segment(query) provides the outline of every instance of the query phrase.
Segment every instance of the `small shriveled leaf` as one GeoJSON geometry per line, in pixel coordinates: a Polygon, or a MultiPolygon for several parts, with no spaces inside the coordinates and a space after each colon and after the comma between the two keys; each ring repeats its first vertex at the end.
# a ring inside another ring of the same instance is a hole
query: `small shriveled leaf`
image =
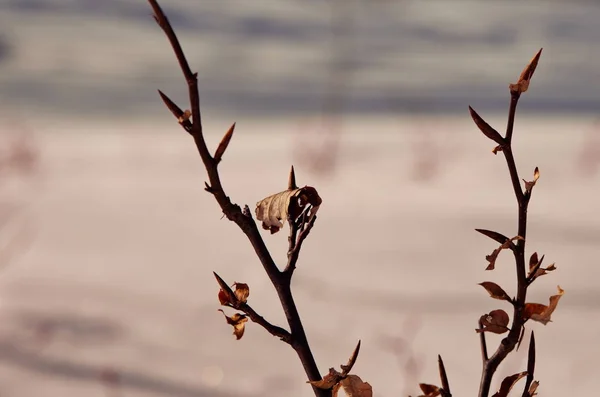
{"type": "Polygon", "coordinates": [[[246,303],[249,295],[249,287],[247,284],[243,283],[236,283],[238,282],[234,283],[235,289],[234,293],[239,302],[246,303]]]}
{"type": "Polygon", "coordinates": [[[492,397],[507,397],[510,391],[515,384],[521,379],[527,375],[527,371],[523,371],[523,372],[512,375],[505,378],[502,382],[499,391],[495,393],[492,397]]]}
{"type": "Polygon", "coordinates": [[[244,333],[245,329],[245,324],[248,320],[245,314],[236,313],[230,317],[225,314],[223,310],[218,309],[225,317],[228,324],[233,326],[234,330],[232,335],[235,335],[237,340],[241,339],[244,333]]]}
{"type": "Polygon", "coordinates": [[[230,305],[231,304],[229,296],[226,292],[221,289],[220,289],[218,293],[218,298],[221,305],[226,306],[230,305]]]}
{"type": "Polygon", "coordinates": [[[542,304],[534,303],[526,303],[523,312],[524,319],[526,320],[530,319],[541,323],[545,325],[549,322],[551,322],[551,315],[555,310],[560,299],[564,294],[565,291],[558,286],[558,294],[550,297],[548,306],[542,304]]]}
{"type": "Polygon", "coordinates": [[[490,332],[500,334],[507,332],[509,330],[507,326],[509,322],[509,316],[504,310],[498,309],[492,311],[488,314],[482,315],[480,321],[483,327],[482,329],[476,329],[476,332],[480,333],[483,332],[490,332]]]}
{"type": "Polygon", "coordinates": [[[534,179],[531,181],[527,181],[523,179],[523,180],[525,184],[525,188],[526,192],[531,193],[532,190],[538,180],[540,175],[538,167],[536,167],[534,171],[534,179]]]}
{"type": "Polygon", "coordinates": [[[470,115],[474,121],[477,126],[485,136],[492,140],[501,145],[505,142],[503,138],[498,131],[497,131],[481,118],[478,114],[473,108],[469,106],[470,115]]]}
{"type": "Polygon", "coordinates": [[[355,375],[349,375],[339,383],[348,397],[372,397],[373,393],[372,386],[367,382],[363,382],[359,376],[355,375]]]}
{"type": "Polygon", "coordinates": [[[306,382],[320,389],[327,390],[331,389],[343,379],[342,374],[337,371],[333,368],[329,368],[329,373],[320,380],[316,381],[308,381],[306,382]]]}
{"type": "Polygon", "coordinates": [[[301,215],[306,206],[311,205],[308,215],[310,220],[315,216],[322,202],[321,198],[313,187],[305,186],[305,187],[296,189],[288,190],[269,196],[257,203],[256,210],[256,218],[262,222],[262,227],[267,230],[270,230],[272,234],[280,230],[284,223],[290,217],[293,222],[301,215]]]}
{"type": "Polygon", "coordinates": [[[441,395],[441,389],[437,386],[429,384],[421,383],[420,382],[419,386],[424,394],[418,396],[421,397],[436,397],[441,395]]]}
{"type": "Polygon", "coordinates": [[[538,64],[542,51],[542,49],[540,49],[537,54],[533,57],[529,63],[524,69],[521,74],[517,83],[509,85],[510,91],[516,93],[520,94],[526,92],[529,86],[532,77],[538,64]]]}
{"type": "Polygon", "coordinates": [[[495,156],[497,153],[502,151],[502,147],[503,146],[499,145],[493,148],[492,152],[495,156]]]}
{"type": "Polygon", "coordinates": [[[537,266],[540,261],[539,261],[537,252],[535,252],[530,256],[529,267],[530,271],[535,267],[537,266]]]}
{"type": "Polygon", "coordinates": [[[503,300],[510,302],[512,301],[510,297],[500,286],[495,283],[486,281],[479,284],[480,285],[485,288],[492,298],[496,299],[503,300]]]}
{"type": "Polygon", "coordinates": [[[514,249],[515,247],[513,241],[523,240],[522,236],[515,236],[514,238],[508,239],[497,248],[489,255],[486,256],[486,260],[488,261],[488,265],[485,270],[495,270],[495,263],[500,252],[505,249],[514,249]]]}
{"type": "Polygon", "coordinates": [[[224,136],[218,146],[215,152],[214,159],[216,163],[219,163],[222,159],[222,157],[230,142],[236,125],[236,123],[233,123],[224,136]]]}

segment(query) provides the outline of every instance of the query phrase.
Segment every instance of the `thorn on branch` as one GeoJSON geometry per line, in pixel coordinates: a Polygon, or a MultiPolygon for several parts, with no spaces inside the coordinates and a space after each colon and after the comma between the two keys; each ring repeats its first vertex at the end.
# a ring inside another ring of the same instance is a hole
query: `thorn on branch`
{"type": "Polygon", "coordinates": [[[160,90],[158,90],[160,96],[163,101],[167,107],[172,113],[179,123],[187,132],[191,134],[192,124],[189,120],[190,113],[189,110],[185,112],[180,109],[169,97],[160,90]]]}
{"type": "Polygon", "coordinates": [[[217,148],[215,152],[214,158],[215,164],[219,164],[222,159],[222,157],[230,142],[236,125],[236,123],[233,123],[222,139],[217,148]]]}
{"type": "Polygon", "coordinates": [[[451,393],[448,379],[444,364],[440,354],[439,356],[438,354],[438,364],[440,376],[442,387],[440,391],[442,397],[452,397],[451,393]]]}
{"type": "Polygon", "coordinates": [[[288,190],[293,190],[298,188],[296,181],[295,173],[293,165],[292,164],[291,168],[288,181],[288,190]]]}

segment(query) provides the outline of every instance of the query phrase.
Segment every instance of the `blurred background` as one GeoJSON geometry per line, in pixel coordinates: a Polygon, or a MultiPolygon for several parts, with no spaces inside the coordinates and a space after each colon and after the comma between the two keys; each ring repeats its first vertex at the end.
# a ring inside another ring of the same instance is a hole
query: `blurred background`
{"type": "MultiPolygon", "coordinates": [[[[476,228],[492,229],[510,236],[516,235],[516,205],[503,157],[491,154],[494,144],[479,133],[467,114],[468,104],[501,132],[505,126],[509,87],[539,48],[545,48],[529,91],[520,99],[513,149],[522,177],[530,180],[536,165],[542,171],[529,211],[529,253],[546,254],[545,264],[555,262],[559,270],[538,280],[530,291],[531,302],[546,303],[558,284],[567,291],[549,325],[526,324],[536,332],[541,396],[581,395],[593,390],[600,329],[598,278],[600,151],[600,4],[590,1],[261,0],[162,0],[163,7],[178,34],[193,70],[198,72],[207,142],[214,148],[233,121],[238,124],[220,170],[226,191],[236,203],[253,206],[262,198],[285,189],[290,164],[295,164],[298,184],[315,186],[323,199],[319,220],[304,246],[294,278],[294,292],[321,373],[346,361],[359,338],[363,348],[354,372],[373,385],[376,396],[418,395],[417,382],[438,383],[436,355],[443,355],[454,394],[476,395],[480,372],[479,345],[474,329],[481,314],[503,307],[476,284],[494,280],[514,295],[514,266],[509,255],[501,255],[494,273],[483,271],[495,243],[472,231],[476,228]]],[[[270,321],[285,327],[285,320],[274,291],[243,234],[222,216],[213,198],[203,191],[205,173],[191,140],[165,108],[156,92],[159,88],[185,109],[187,88],[167,40],[152,19],[150,6],[143,0],[0,0],[0,394],[10,396],[311,396],[295,352],[250,322],[242,340],[236,342],[218,309],[217,286],[210,272],[217,271],[225,280],[249,283],[251,306],[270,321]]],[[[500,367],[498,378],[526,369],[525,348],[500,367]]],[[[278,261],[285,261],[286,234],[264,235],[278,261]]],[[[501,340],[489,337],[490,350],[501,340]]]]}

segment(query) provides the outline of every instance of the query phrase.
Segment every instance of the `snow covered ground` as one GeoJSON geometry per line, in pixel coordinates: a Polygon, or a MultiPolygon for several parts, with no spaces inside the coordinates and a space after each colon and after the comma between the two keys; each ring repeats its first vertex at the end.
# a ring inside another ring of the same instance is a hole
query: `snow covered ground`
{"type": "MultiPolygon", "coordinates": [[[[265,196],[285,189],[290,163],[296,166],[298,183],[316,186],[324,201],[317,224],[304,246],[294,281],[294,291],[321,373],[346,361],[358,338],[364,343],[355,372],[372,384],[377,396],[415,395],[417,382],[437,383],[436,354],[443,355],[455,395],[476,395],[480,370],[476,318],[501,305],[476,284],[487,279],[514,293],[513,266],[508,255],[502,256],[494,273],[483,271],[495,243],[472,230],[481,227],[512,235],[516,233],[516,206],[503,158],[491,155],[492,144],[479,133],[468,118],[467,105],[472,104],[488,122],[501,129],[505,122],[507,87],[538,48],[545,47],[541,64],[520,106],[515,135],[515,153],[523,178],[530,178],[536,165],[542,173],[530,207],[529,249],[546,254],[547,263],[557,262],[558,271],[537,281],[530,300],[544,304],[558,284],[567,291],[549,326],[535,325],[541,396],[588,395],[599,367],[600,299],[598,280],[600,148],[598,120],[600,9],[594,2],[345,1],[346,8],[315,1],[163,1],[200,79],[207,139],[213,148],[233,121],[237,121],[236,133],[221,168],[226,190],[235,202],[252,206],[265,196]],[[332,166],[319,172],[313,151],[320,146],[338,149],[332,166]],[[324,102],[331,93],[346,115],[318,122],[324,102]],[[340,38],[331,42],[331,20],[340,21],[340,38]],[[327,136],[341,139],[326,146],[327,136]]],[[[190,139],[172,120],[155,93],[160,87],[183,106],[186,88],[164,37],[151,19],[145,0],[0,0],[0,139],[31,130],[41,154],[38,172],[31,178],[1,177],[1,207],[13,209],[11,221],[0,230],[0,245],[13,235],[23,236],[26,244],[0,272],[0,394],[13,397],[50,396],[311,396],[298,360],[291,349],[250,323],[242,341],[235,341],[218,308],[213,270],[227,280],[249,283],[251,305],[274,324],[286,325],[275,294],[243,234],[221,216],[215,201],[203,190],[204,171],[190,139]]],[[[500,367],[504,376],[525,369],[525,348],[500,367]]],[[[285,259],[286,235],[264,235],[276,258],[285,259]]]]}
{"type": "MultiPolygon", "coordinates": [[[[230,396],[311,395],[293,351],[251,323],[242,341],[235,341],[218,308],[213,270],[229,281],[249,282],[251,304],[272,323],[286,323],[271,286],[240,230],[222,218],[212,198],[203,191],[204,173],[190,139],[167,117],[154,124],[97,125],[82,134],[82,124],[58,125],[37,134],[42,150],[40,174],[34,181],[11,188],[12,196],[25,204],[20,216],[35,233],[31,246],[3,271],[0,280],[1,307],[0,382],[4,394],[12,396],[103,395],[102,371],[119,371],[124,396],[230,396]]],[[[236,202],[251,204],[285,187],[289,165],[296,161],[298,183],[316,186],[324,200],[317,225],[304,246],[293,288],[321,371],[344,362],[359,338],[364,345],[355,371],[374,386],[377,395],[391,396],[413,391],[417,381],[436,382],[436,353],[444,356],[455,391],[472,396],[478,384],[479,362],[478,341],[474,329],[478,315],[504,305],[490,299],[477,282],[493,279],[513,293],[513,266],[508,255],[501,256],[497,271],[485,273],[486,258],[495,244],[472,230],[476,227],[494,229],[509,235],[515,234],[515,204],[503,159],[490,154],[492,146],[465,117],[422,120],[348,119],[335,174],[325,177],[310,172],[292,151],[294,120],[241,121],[221,168],[226,190],[236,202]],[[433,154],[444,162],[429,180],[415,179],[414,171],[422,154],[414,150],[417,130],[437,127],[431,139],[449,143],[433,154]],[[405,338],[417,363],[424,364],[416,379],[402,368],[410,353],[398,338],[405,338]],[[406,349],[392,355],[392,347],[406,349]]],[[[579,395],[592,388],[600,332],[597,259],[600,223],[596,215],[599,176],[578,164],[589,123],[562,117],[553,119],[520,118],[515,139],[517,161],[525,178],[539,165],[542,174],[530,208],[530,249],[546,254],[548,263],[557,262],[558,271],[539,280],[531,291],[531,300],[544,303],[560,284],[567,292],[549,326],[534,325],[538,348],[537,376],[545,396],[579,395]]],[[[230,121],[210,120],[206,124],[210,144],[214,146],[230,121]]],[[[285,235],[264,236],[277,258],[285,258],[285,235]]],[[[523,368],[525,350],[515,355],[500,371],[505,374],[523,368]]]]}

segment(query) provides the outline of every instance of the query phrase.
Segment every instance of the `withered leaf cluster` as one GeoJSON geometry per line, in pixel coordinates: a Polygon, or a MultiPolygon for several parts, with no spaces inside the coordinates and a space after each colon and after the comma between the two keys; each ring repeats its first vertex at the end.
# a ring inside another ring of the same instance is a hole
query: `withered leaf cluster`
{"type": "MultiPolygon", "coordinates": [[[[232,290],[221,277],[214,273],[216,279],[220,287],[218,294],[219,303],[222,305],[237,309],[246,304],[250,293],[249,286],[244,283],[235,282],[232,286],[236,289],[232,290]]],[[[237,340],[241,339],[245,330],[245,324],[248,320],[247,315],[240,313],[236,313],[228,317],[222,309],[218,309],[225,317],[228,324],[233,326],[233,333],[236,337],[237,340]]]]}

